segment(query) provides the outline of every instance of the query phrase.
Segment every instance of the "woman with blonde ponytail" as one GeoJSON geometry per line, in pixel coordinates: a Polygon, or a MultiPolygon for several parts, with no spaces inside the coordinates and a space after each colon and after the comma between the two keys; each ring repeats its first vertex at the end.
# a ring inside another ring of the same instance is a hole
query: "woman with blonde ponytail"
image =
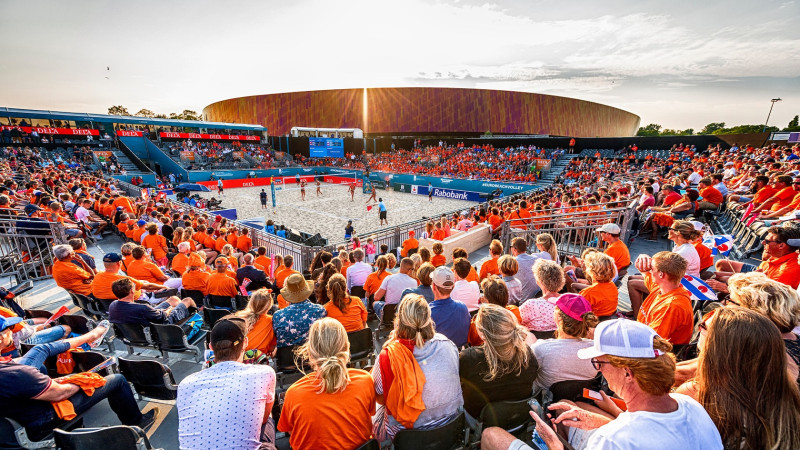
{"type": "Polygon", "coordinates": [[[475,325],[478,334],[483,341],[483,345],[466,349],[461,352],[459,360],[459,372],[464,400],[464,407],[468,415],[468,423],[475,425],[483,407],[491,402],[521,400],[531,397],[533,384],[537,377],[538,365],[532,350],[526,343],[528,331],[517,323],[513,313],[507,309],[494,304],[483,304],[475,317],[475,325]]]}
{"type": "Polygon", "coordinates": [[[312,324],[306,343],[297,350],[297,356],[308,362],[313,371],[292,385],[286,392],[284,403],[277,430],[290,433],[290,447],[298,449],[355,449],[370,439],[372,431],[372,417],[375,413],[376,395],[371,376],[365,371],[347,367],[350,357],[347,333],[340,322],[331,318],[322,318],[312,324]]]}
{"type": "Polygon", "coordinates": [[[261,288],[251,294],[246,308],[234,314],[245,319],[247,332],[248,344],[245,350],[257,349],[268,355],[273,355],[277,343],[276,337],[273,331],[272,320],[272,315],[269,314],[273,306],[273,300],[270,290],[265,288],[261,288]]]}
{"type": "Polygon", "coordinates": [[[435,332],[430,307],[422,295],[408,294],[397,305],[394,328],[380,353],[372,372],[379,407],[374,419],[373,434],[380,441],[393,438],[398,431],[405,429],[425,429],[434,428],[446,423],[457,415],[463,403],[458,374],[458,352],[454,343],[443,335],[435,332]]]}

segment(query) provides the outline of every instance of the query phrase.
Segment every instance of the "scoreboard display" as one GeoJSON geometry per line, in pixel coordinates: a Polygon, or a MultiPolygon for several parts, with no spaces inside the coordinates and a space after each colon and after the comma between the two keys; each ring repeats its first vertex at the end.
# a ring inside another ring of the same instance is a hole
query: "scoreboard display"
{"type": "Polygon", "coordinates": [[[309,139],[309,145],[310,157],[316,157],[320,158],[329,157],[333,157],[344,158],[344,147],[342,138],[321,138],[313,137],[309,139]]]}

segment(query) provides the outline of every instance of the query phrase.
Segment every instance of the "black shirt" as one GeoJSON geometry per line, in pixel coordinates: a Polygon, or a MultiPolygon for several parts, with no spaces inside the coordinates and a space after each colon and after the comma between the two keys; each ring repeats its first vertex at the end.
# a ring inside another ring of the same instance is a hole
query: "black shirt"
{"type": "Polygon", "coordinates": [[[2,414],[24,425],[28,425],[54,409],[49,402],[36,400],[52,383],[52,379],[32,367],[10,361],[8,362],[0,362],[0,404],[2,404],[2,414]]]}
{"type": "Polygon", "coordinates": [[[468,348],[460,352],[459,369],[465,409],[473,418],[478,419],[483,408],[487,403],[491,402],[521,400],[531,397],[534,382],[538,374],[538,364],[532,350],[526,344],[529,360],[528,367],[523,369],[521,374],[513,373],[503,375],[491,381],[484,381],[484,376],[489,372],[483,346],[468,348]]]}

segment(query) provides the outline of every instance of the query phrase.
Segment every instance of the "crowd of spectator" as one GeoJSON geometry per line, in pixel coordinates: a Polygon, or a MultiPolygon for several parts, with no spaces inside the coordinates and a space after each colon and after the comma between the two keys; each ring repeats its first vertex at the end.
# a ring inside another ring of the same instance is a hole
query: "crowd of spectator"
{"type": "MultiPolygon", "coordinates": [[[[595,399],[560,396],[547,406],[546,414],[532,414],[538,436],[551,449],[564,448],[563,441],[579,448],[800,448],[800,392],[798,386],[800,303],[800,230],[795,219],[800,206],[800,149],[773,146],[732,153],[711,148],[680,160],[630,160],[636,174],[601,158],[579,161],[577,170],[595,172],[589,176],[432,221],[423,236],[441,242],[450,233],[486,222],[497,233],[503,224],[531,234],[511,240],[509,249],[493,239],[489,259],[478,265],[462,247],[444,255],[442,245],[422,246],[413,234],[397,249],[360,245],[317,253],[309,267],[298,267],[292,255],[267,254],[267,248],[254,245],[249,229],[220,217],[122,194],[99,175],[31,164],[0,164],[0,208],[7,214],[76,225],[69,245],[54,246],[53,277],[60,288],[111,302],[108,319],[115,324],[182,323],[218,298],[247,297],[247,306],[217,321],[210,332],[208,368],[186,378],[178,387],[179,442],[185,448],[273,446],[278,432],[288,433],[292,448],[356,448],[371,438],[391,440],[404,429],[427,430],[445,425],[464,412],[469,429],[480,431],[480,417],[492,414],[497,402],[526,400],[540,392],[554,394],[564,382],[580,382],[598,392],[595,399]],[[706,226],[694,220],[725,207],[740,211],[741,220],[766,220],[768,227],[760,264],[710,258],[699,239],[706,226]],[[666,233],[672,250],[632,256],[618,223],[607,223],[607,210],[635,207],[634,231],[666,233]],[[370,371],[351,367],[349,334],[365,329],[372,319],[391,330],[370,371]],[[564,229],[580,223],[593,227],[594,246],[579,256],[568,254],[549,230],[558,220],[564,229]],[[276,371],[268,363],[289,350],[307,372],[279,398],[276,371]],[[127,241],[95,265],[80,238],[103,238],[114,231],[127,241]],[[718,300],[698,305],[682,282],[686,274],[704,280],[718,293],[718,300]],[[621,307],[619,285],[626,282],[633,310],[621,307]]],[[[89,403],[73,380],[52,380],[36,371],[37,358],[0,362],[0,399],[11,406],[2,413],[29,427],[44,429],[59,423],[48,403],[69,399],[79,411],[107,397],[123,424],[149,426],[155,417],[140,414],[121,375],[106,378],[89,403]]],[[[481,177],[509,180],[529,176],[524,167],[539,150],[444,147],[424,152],[441,160],[431,171],[478,169],[481,177]]],[[[54,340],[35,353],[49,354],[98,339],[109,326],[101,323],[81,341],[63,339],[68,330],[47,328],[34,331],[54,340]]],[[[3,354],[14,357],[20,322],[14,313],[0,308],[3,354]]],[[[493,426],[482,432],[481,448],[531,448],[502,429],[493,426]]],[[[423,170],[425,161],[412,164],[388,157],[375,163],[383,170],[423,170]]]]}

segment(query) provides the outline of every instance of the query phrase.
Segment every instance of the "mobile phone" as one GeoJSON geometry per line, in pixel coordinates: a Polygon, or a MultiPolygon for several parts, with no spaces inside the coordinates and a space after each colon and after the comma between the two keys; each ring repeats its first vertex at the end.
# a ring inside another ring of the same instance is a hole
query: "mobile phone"
{"type": "MultiPolygon", "coordinates": [[[[584,398],[596,401],[602,401],[603,399],[599,392],[584,388],[583,391],[583,396],[584,398]]],[[[626,411],[627,409],[626,403],[621,399],[616,398],[612,397],[609,397],[621,410],[626,411]]]]}

